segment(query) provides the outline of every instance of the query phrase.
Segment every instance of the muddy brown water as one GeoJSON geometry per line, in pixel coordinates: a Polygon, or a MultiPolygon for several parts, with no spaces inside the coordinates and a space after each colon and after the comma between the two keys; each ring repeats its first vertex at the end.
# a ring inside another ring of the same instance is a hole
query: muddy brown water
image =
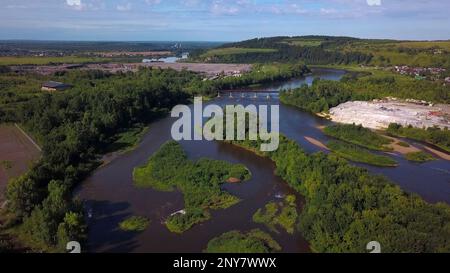
{"type": "MultiPolygon", "coordinates": [[[[252,222],[252,215],[269,201],[276,201],[279,195],[293,194],[297,196],[299,209],[303,206],[304,201],[302,197],[291,189],[282,179],[274,174],[274,164],[268,159],[259,157],[251,152],[225,143],[202,141],[181,141],[182,145],[191,160],[195,160],[204,157],[246,165],[252,173],[252,180],[236,184],[226,184],[223,188],[241,199],[241,203],[224,210],[212,211],[211,219],[201,224],[196,225],[191,229],[180,235],[169,232],[163,223],[164,219],[172,213],[184,208],[182,195],[178,192],[160,192],[149,189],[138,189],[133,186],[132,172],[135,167],[145,164],[148,159],[162,144],[171,139],[170,130],[175,119],[168,117],[153,123],[137,149],[115,159],[109,164],[95,171],[91,177],[81,184],[77,191],[78,197],[85,201],[86,209],[91,216],[88,220],[89,226],[88,245],[83,247],[91,252],[144,252],[149,253],[160,252],[164,253],[203,252],[209,240],[225,232],[233,230],[247,231],[254,228],[259,228],[269,233],[282,247],[283,252],[298,253],[310,251],[308,244],[299,232],[290,235],[280,229],[280,233],[271,232],[263,225],[252,222]],[[143,233],[130,233],[119,230],[117,225],[131,215],[147,216],[151,221],[149,228],[143,233]]],[[[414,164],[402,159],[399,155],[393,155],[399,162],[399,168],[378,168],[360,164],[373,172],[386,175],[408,192],[416,192],[429,202],[443,201],[450,204],[450,162],[440,160],[424,164],[414,164]]],[[[280,131],[297,142],[309,153],[322,150],[306,140],[305,135],[326,143],[329,139],[317,128],[330,122],[288,106],[280,105],[280,131]]],[[[262,92],[257,99],[251,97],[219,98],[209,102],[221,105],[230,104],[279,104],[276,93],[280,89],[287,87],[294,87],[304,83],[310,84],[316,75],[327,79],[338,80],[343,76],[343,70],[315,70],[313,75],[268,87],[264,90],[274,90],[274,94],[268,100],[262,92]]]]}

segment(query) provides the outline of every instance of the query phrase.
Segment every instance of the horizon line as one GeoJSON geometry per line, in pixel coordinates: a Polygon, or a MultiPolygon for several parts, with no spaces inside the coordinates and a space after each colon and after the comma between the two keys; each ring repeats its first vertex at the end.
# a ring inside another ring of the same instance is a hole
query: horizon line
{"type": "Polygon", "coordinates": [[[421,42],[432,41],[436,42],[443,41],[450,41],[450,38],[446,39],[410,39],[388,38],[369,38],[353,36],[339,35],[308,34],[310,35],[285,35],[263,36],[254,36],[253,38],[249,38],[238,40],[176,40],[115,40],[101,39],[97,40],[81,39],[27,39],[28,38],[20,39],[16,39],[0,38],[0,42],[124,42],[147,43],[156,42],[161,43],[165,42],[169,43],[180,42],[194,43],[199,42],[222,43],[231,43],[250,40],[257,39],[271,38],[278,37],[287,37],[291,38],[300,37],[322,37],[345,38],[353,38],[363,40],[388,40],[406,42],[421,42]]]}

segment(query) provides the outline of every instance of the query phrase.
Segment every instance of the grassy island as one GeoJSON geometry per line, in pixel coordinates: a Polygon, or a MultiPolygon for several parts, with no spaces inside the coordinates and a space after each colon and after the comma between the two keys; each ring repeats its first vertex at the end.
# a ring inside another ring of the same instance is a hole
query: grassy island
{"type": "Polygon", "coordinates": [[[184,197],[185,209],[181,212],[170,216],[166,221],[167,228],[172,232],[181,233],[189,229],[194,225],[210,218],[209,209],[225,209],[239,202],[238,198],[222,190],[220,186],[228,180],[239,181],[244,181],[250,179],[251,175],[248,169],[244,166],[240,164],[232,164],[227,162],[207,159],[201,159],[195,162],[188,160],[186,154],[177,142],[172,141],[165,144],[151,157],[146,165],[135,169],[133,173],[134,180],[136,187],[149,187],[161,191],[172,191],[176,189],[181,191],[184,197]]]}
{"type": "Polygon", "coordinates": [[[360,146],[368,149],[382,151],[391,151],[392,149],[385,146],[389,144],[393,141],[385,137],[381,136],[374,132],[369,129],[365,128],[360,125],[348,124],[337,124],[335,125],[329,126],[324,129],[324,133],[327,135],[340,140],[360,146]]]}
{"type": "Polygon", "coordinates": [[[431,161],[436,160],[433,156],[427,153],[421,151],[419,152],[414,152],[406,154],[405,157],[408,161],[423,163],[431,161]]]}
{"type": "Polygon", "coordinates": [[[256,213],[253,216],[253,221],[257,223],[261,223],[266,225],[270,229],[275,232],[279,232],[276,227],[278,224],[290,234],[294,233],[296,221],[297,221],[298,215],[295,200],[296,202],[296,197],[293,195],[287,195],[285,199],[280,202],[271,202],[266,205],[264,209],[258,209],[256,213]]]}
{"type": "Polygon", "coordinates": [[[268,234],[257,229],[244,233],[237,231],[233,231],[225,233],[209,241],[206,251],[208,253],[269,253],[274,252],[282,250],[281,249],[280,245],[268,234]]]}
{"type": "Polygon", "coordinates": [[[436,146],[444,150],[450,154],[450,130],[446,129],[434,128],[423,129],[417,128],[411,127],[413,126],[404,127],[398,124],[392,123],[387,130],[388,134],[399,137],[403,137],[428,143],[436,146]]]}
{"type": "Polygon", "coordinates": [[[138,216],[133,216],[131,217],[126,219],[119,224],[119,228],[124,231],[134,231],[141,232],[145,230],[146,230],[150,223],[150,222],[147,218],[138,216]]]}
{"type": "Polygon", "coordinates": [[[341,157],[354,162],[366,163],[367,164],[384,167],[394,167],[398,165],[396,161],[387,156],[375,154],[366,149],[358,147],[358,146],[351,144],[339,141],[331,141],[326,145],[331,151],[341,157]]]}

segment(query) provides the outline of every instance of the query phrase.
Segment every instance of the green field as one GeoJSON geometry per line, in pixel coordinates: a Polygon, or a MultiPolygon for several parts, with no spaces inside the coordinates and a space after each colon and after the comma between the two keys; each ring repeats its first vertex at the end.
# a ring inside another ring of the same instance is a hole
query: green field
{"type": "Polygon", "coordinates": [[[69,64],[78,63],[101,62],[110,61],[106,58],[90,58],[86,57],[68,56],[65,57],[0,57],[0,65],[37,65],[60,64],[65,63],[69,64]]]}
{"type": "Polygon", "coordinates": [[[276,49],[262,48],[241,48],[232,47],[228,48],[221,48],[210,50],[207,52],[201,55],[202,58],[205,58],[215,56],[234,55],[238,54],[255,53],[272,53],[277,51],[276,49]]]}
{"type": "Polygon", "coordinates": [[[448,41],[419,41],[407,42],[403,42],[396,44],[400,47],[415,48],[422,49],[439,48],[450,51],[450,40],[448,41]]]}
{"type": "Polygon", "coordinates": [[[425,67],[449,67],[450,65],[449,53],[450,49],[450,41],[431,41],[421,42],[417,41],[411,42],[406,42],[400,41],[396,42],[392,41],[371,41],[363,40],[361,41],[353,42],[343,45],[337,46],[336,49],[343,52],[360,52],[373,55],[374,56],[369,64],[379,66],[402,65],[425,67]]]}

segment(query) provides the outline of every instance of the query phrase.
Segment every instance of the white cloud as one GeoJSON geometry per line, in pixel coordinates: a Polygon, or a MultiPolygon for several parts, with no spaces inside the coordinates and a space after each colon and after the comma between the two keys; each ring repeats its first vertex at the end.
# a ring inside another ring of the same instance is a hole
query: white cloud
{"type": "Polygon", "coordinates": [[[13,5],[7,5],[6,8],[11,9],[25,9],[29,7],[25,5],[17,5],[11,4],[13,5]]]}
{"type": "Polygon", "coordinates": [[[332,9],[321,8],[320,11],[321,14],[324,15],[334,15],[338,13],[339,12],[335,9],[331,8],[332,9]]]}
{"type": "Polygon", "coordinates": [[[74,7],[80,7],[82,5],[81,0],[66,0],[67,5],[74,7]]]}
{"type": "Polygon", "coordinates": [[[381,6],[382,2],[382,0],[367,0],[367,4],[370,6],[381,6]]]}
{"type": "Polygon", "coordinates": [[[79,11],[83,10],[86,6],[82,2],[81,0],[66,0],[66,4],[72,8],[79,11]]]}
{"type": "Polygon", "coordinates": [[[118,11],[122,11],[122,12],[126,11],[130,11],[132,8],[131,3],[128,2],[128,3],[121,5],[120,4],[116,6],[116,8],[118,11]]]}
{"type": "Polygon", "coordinates": [[[240,10],[238,6],[233,6],[235,5],[230,6],[226,3],[222,1],[214,1],[211,6],[211,8],[210,8],[212,13],[218,15],[236,15],[240,10]]]}
{"type": "Polygon", "coordinates": [[[150,5],[157,5],[161,3],[161,0],[146,0],[146,3],[150,5]]]}
{"type": "Polygon", "coordinates": [[[181,0],[182,5],[189,7],[193,7],[199,5],[201,1],[202,0],[181,0]]]}

